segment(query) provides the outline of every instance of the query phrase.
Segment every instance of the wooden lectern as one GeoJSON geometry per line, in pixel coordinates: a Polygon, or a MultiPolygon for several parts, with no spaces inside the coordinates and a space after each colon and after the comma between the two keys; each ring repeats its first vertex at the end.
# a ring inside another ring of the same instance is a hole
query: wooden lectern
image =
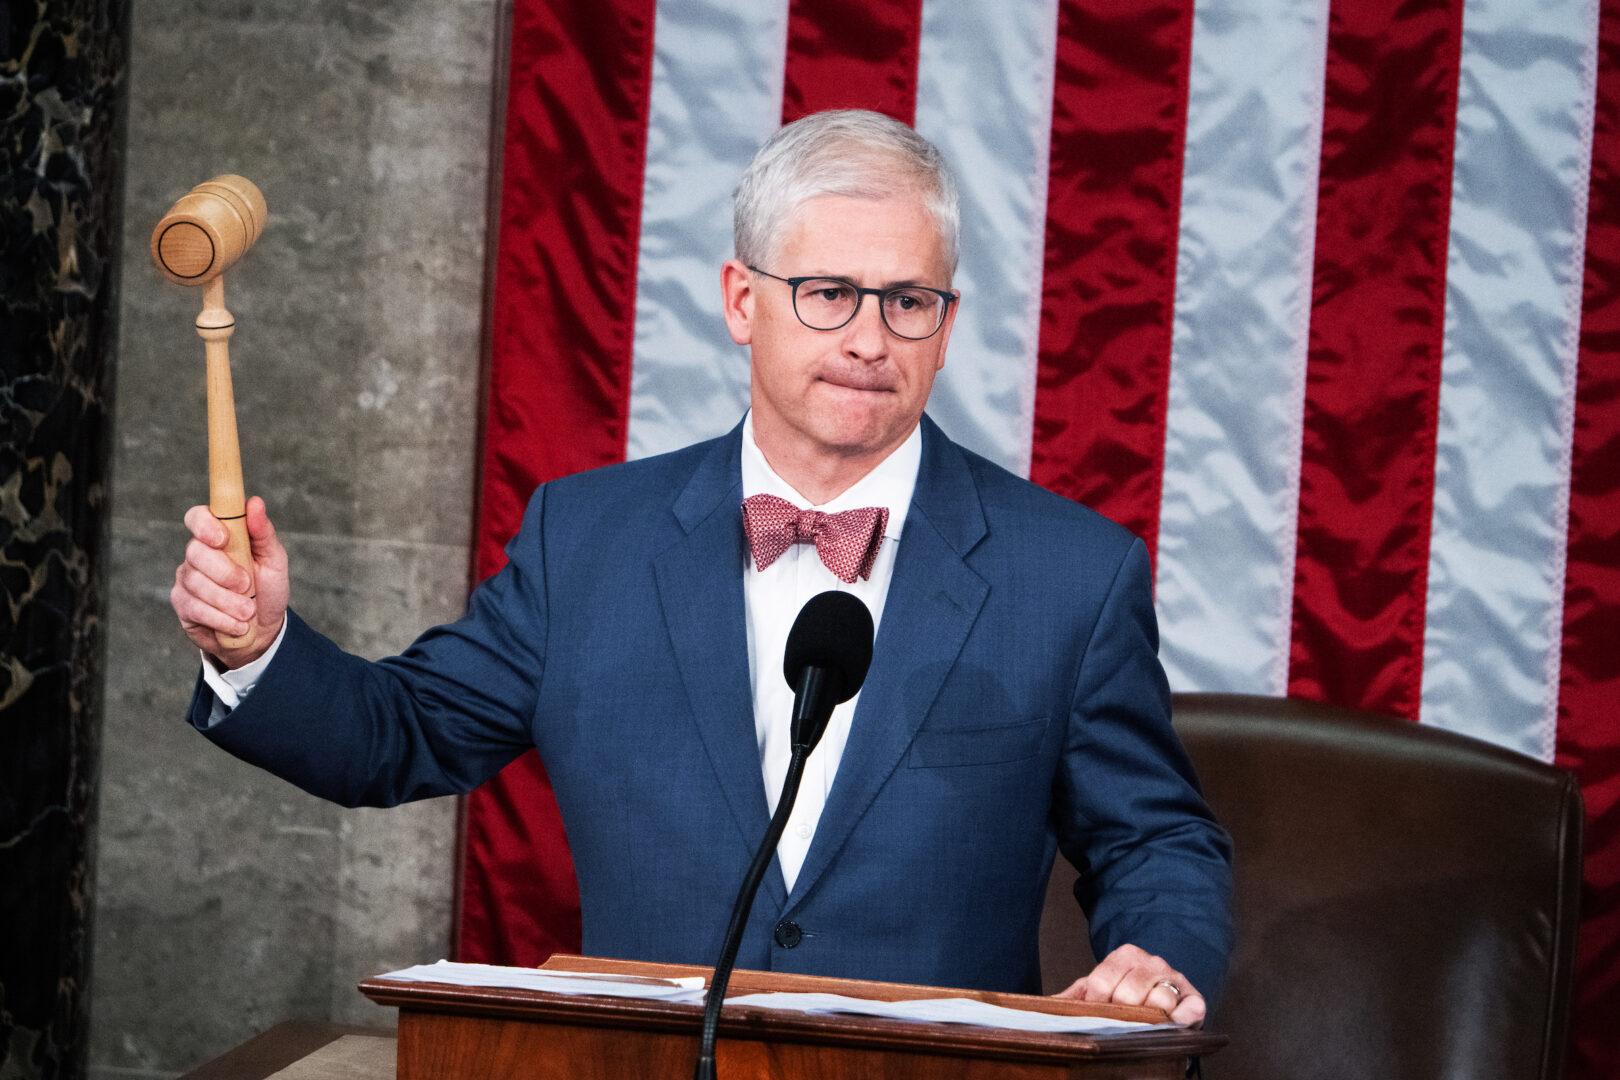
{"type": "MultiPolygon", "coordinates": [[[[1183,1080],[1186,1057],[1211,1053],[1227,1042],[1224,1036],[1180,1029],[1096,1035],[1030,1033],[954,1024],[929,1024],[846,1015],[827,1016],[727,1005],[722,1015],[717,1062],[725,1080],[925,1080],[1054,1080],[1067,1077],[1106,1080],[1183,1080]]],[[[664,1080],[689,1080],[697,1054],[703,1007],[650,1000],[567,995],[535,991],[401,982],[372,978],[359,986],[375,1002],[400,1008],[397,1080],[664,1080]]],[[[1017,1008],[1163,1023],[1166,1014],[1154,1008],[1076,1003],[1051,998],[739,970],[732,977],[731,995],[770,991],[821,991],[882,1000],[968,997],[1017,1008]]],[[[708,968],[557,956],[544,968],[664,978],[710,973],[708,968]]]]}

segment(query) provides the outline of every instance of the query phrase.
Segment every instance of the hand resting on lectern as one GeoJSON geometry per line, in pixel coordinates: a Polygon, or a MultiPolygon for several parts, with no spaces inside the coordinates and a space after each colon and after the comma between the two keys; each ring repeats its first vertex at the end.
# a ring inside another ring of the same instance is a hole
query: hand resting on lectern
{"type": "Polygon", "coordinates": [[[1089,973],[1055,996],[1074,1000],[1135,1005],[1148,1005],[1164,1009],[1175,1023],[1192,1028],[1201,1027],[1206,1013],[1206,1001],[1186,977],[1172,968],[1165,960],[1134,945],[1126,944],[1113,950],[1089,973]]]}

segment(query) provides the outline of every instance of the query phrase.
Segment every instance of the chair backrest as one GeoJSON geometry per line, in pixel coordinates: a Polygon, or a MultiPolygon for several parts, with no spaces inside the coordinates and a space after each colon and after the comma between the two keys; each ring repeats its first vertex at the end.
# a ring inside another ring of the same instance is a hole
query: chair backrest
{"type": "MultiPolygon", "coordinates": [[[[1402,721],[1298,700],[1227,695],[1176,695],[1174,719],[1216,815],[1234,836],[1236,945],[1227,987],[1209,1026],[1232,1037],[1231,1045],[1203,1063],[1206,1078],[1258,1080],[1440,1080],[1556,1080],[1561,1074],[1569,1020],[1581,869],[1582,803],[1573,778],[1563,771],[1475,739],[1402,721]]],[[[1078,913],[1069,890],[1075,874],[1060,858],[1043,923],[1043,963],[1051,991],[1079,974],[1073,945],[1078,913]]]]}

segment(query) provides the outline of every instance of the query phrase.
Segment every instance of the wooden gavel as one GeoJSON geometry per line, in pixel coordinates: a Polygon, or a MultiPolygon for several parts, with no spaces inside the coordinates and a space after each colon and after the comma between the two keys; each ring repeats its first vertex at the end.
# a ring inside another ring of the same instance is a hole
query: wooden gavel
{"type": "MultiPolygon", "coordinates": [[[[204,286],[203,307],[195,325],[206,346],[209,465],[209,509],[228,530],[227,555],[250,575],[250,595],[256,595],[256,577],[245,520],[245,496],[228,350],[235,323],[224,305],[223,272],[245,253],[262,233],[268,210],[259,189],[244,177],[226,174],[198,185],[177,201],[158,222],[151,236],[151,255],[160,272],[176,284],[204,286]]],[[[251,635],[238,637],[219,632],[216,637],[226,649],[248,644],[251,635]]]]}

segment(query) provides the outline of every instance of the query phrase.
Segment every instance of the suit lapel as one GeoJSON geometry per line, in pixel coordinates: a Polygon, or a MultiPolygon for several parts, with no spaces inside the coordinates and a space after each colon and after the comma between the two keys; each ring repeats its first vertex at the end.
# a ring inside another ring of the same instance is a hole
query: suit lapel
{"type": "Polygon", "coordinates": [[[807,896],[900,761],[938,693],[988,594],[988,585],[963,559],[985,534],[986,526],[976,487],[960,450],[924,415],[923,456],[875,646],[873,663],[857,704],[851,732],[808,854],[794,885],[794,900],[807,896]]]}
{"type": "MultiPolygon", "coordinates": [[[[718,440],[671,507],[686,536],[654,559],[654,571],[664,619],[695,724],[749,857],[762,838],[769,816],[758,754],[749,674],[742,574],[744,552],[740,513],[741,497],[740,455],[741,425],[726,438],[718,440]]],[[[764,884],[778,908],[785,902],[785,885],[775,864],[764,884]]]]}

